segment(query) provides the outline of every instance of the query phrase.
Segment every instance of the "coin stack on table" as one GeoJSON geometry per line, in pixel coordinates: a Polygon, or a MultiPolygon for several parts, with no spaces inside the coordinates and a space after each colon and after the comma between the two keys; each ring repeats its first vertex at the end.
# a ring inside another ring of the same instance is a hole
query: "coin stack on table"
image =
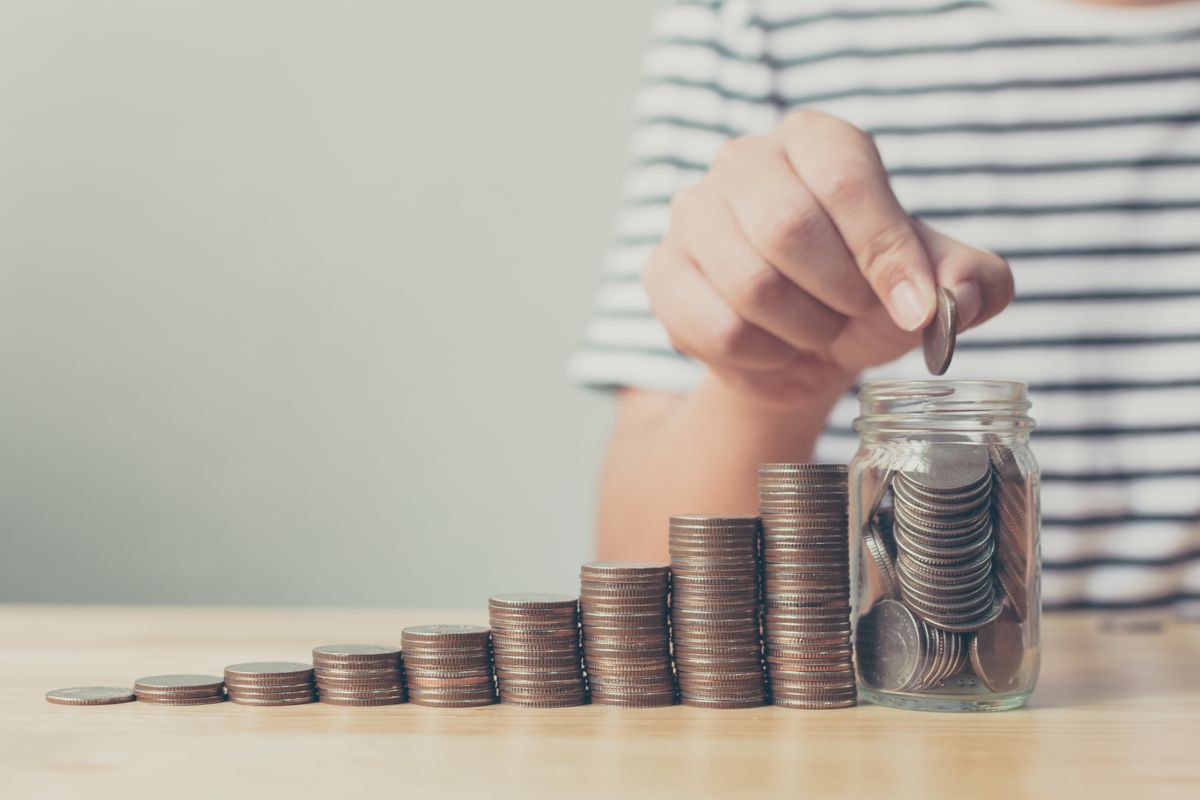
{"type": "Polygon", "coordinates": [[[580,603],[584,662],[591,700],[595,704],[634,707],[673,705],[677,698],[671,660],[668,612],[669,566],[649,562],[589,562],[582,566],[580,603]]]}
{"type": "Polygon", "coordinates": [[[484,625],[434,624],[407,627],[402,630],[402,643],[408,682],[409,701],[414,705],[451,708],[484,706],[494,704],[496,697],[489,629],[484,625]]]}
{"type": "Polygon", "coordinates": [[[316,700],[313,665],[295,662],[249,662],[230,665],[224,669],[225,683],[230,701],[244,705],[265,706],[285,706],[311,703],[316,700]]]}
{"type": "Polygon", "coordinates": [[[224,681],[219,677],[208,675],[184,674],[168,674],[140,678],[135,682],[134,693],[139,702],[151,704],[176,706],[193,705],[204,705],[221,702],[226,699],[224,681]]]}
{"type": "Polygon", "coordinates": [[[497,594],[488,600],[496,677],[501,703],[544,708],[573,706],[585,703],[586,689],[582,666],[578,612],[578,598],[565,595],[537,593],[497,594]]]}
{"type": "Polygon", "coordinates": [[[315,684],[320,702],[332,705],[349,706],[376,706],[398,704],[406,701],[401,649],[390,645],[341,644],[318,646],[312,650],[315,684]]]}
{"type": "Polygon", "coordinates": [[[669,541],[672,583],[671,604],[672,637],[681,704],[715,708],[743,708],[763,705],[766,699],[759,624],[759,567],[758,558],[759,518],[685,515],[670,518],[669,541]]]}
{"type": "Polygon", "coordinates": [[[764,464],[759,467],[759,507],[763,529],[763,636],[771,702],[782,706],[813,709],[841,708],[856,705],[857,697],[851,642],[847,467],[840,464],[764,464]]]}

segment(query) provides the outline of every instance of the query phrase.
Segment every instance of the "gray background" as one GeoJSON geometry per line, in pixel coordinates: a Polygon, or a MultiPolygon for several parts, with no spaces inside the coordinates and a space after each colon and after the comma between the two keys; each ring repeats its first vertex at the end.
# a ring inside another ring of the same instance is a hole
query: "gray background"
{"type": "Polygon", "coordinates": [[[492,591],[570,589],[592,545],[592,487],[608,420],[608,400],[567,386],[562,368],[584,325],[618,197],[638,64],[653,7],[644,0],[467,2],[182,0],[0,0],[0,600],[288,604],[477,606],[492,591]]]}

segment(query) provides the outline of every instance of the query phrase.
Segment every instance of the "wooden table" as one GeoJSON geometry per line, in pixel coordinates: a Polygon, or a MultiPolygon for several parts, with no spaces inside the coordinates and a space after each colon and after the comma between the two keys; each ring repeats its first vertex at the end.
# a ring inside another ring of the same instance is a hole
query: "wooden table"
{"type": "Polygon", "coordinates": [[[771,707],[733,712],[684,708],[622,710],[600,707],[532,711],[502,706],[451,711],[403,706],[357,709],[319,705],[258,709],[229,704],[184,708],[143,705],[79,708],[50,705],[41,696],[50,688],[75,685],[129,685],[140,675],[170,672],[220,673],[226,663],[265,659],[306,660],[312,645],[343,641],[396,642],[403,624],[480,620],[481,614],[423,612],[34,606],[0,606],[0,798],[349,797],[494,797],[549,798],[782,797],[821,800],[839,797],[1083,798],[1200,797],[1200,624],[1162,617],[1161,630],[1105,632],[1096,616],[1058,616],[1045,620],[1043,676],[1030,709],[994,714],[955,715],[909,712],[869,706],[837,711],[805,712],[771,707]]]}

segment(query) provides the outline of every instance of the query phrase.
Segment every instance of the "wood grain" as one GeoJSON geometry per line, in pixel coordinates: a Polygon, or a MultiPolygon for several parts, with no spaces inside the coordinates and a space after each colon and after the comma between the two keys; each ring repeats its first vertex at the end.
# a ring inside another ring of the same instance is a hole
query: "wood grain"
{"type": "Polygon", "coordinates": [[[951,715],[908,712],[869,706],[840,711],[810,712],[771,708],[727,712],[684,708],[620,710],[597,707],[540,711],[506,708],[444,710],[402,706],[362,709],[321,706],[257,709],[224,704],[186,709],[137,705],[79,709],[50,705],[41,698],[45,690],[68,685],[129,685],[140,675],[170,672],[218,673],[229,662],[263,659],[304,659],[313,645],[354,641],[396,643],[403,625],[439,621],[483,621],[481,614],[391,611],[0,606],[0,798],[117,797],[345,797],[360,791],[408,797],[614,798],[663,797],[837,797],[1094,798],[1200,797],[1200,624],[1164,618],[1160,632],[1103,632],[1096,616],[1050,616],[1043,625],[1044,665],[1040,686],[1029,709],[995,714],[951,715]]]}

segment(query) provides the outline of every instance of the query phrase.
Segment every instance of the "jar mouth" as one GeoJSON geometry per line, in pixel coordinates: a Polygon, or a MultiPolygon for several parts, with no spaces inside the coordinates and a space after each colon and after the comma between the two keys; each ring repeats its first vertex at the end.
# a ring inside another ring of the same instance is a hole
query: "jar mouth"
{"type": "Polygon", "coordinates": [[[997,429],[1033,429],[1034,421],[1027,413],[1031,407],[1025,383],[1017,381],[989,380],[882,380],[866,382],[859,391],[860,415],[854,422],[854,429],[858,432],[876,430],[917,430],[934,425],[960,430],[997,429]]]}

